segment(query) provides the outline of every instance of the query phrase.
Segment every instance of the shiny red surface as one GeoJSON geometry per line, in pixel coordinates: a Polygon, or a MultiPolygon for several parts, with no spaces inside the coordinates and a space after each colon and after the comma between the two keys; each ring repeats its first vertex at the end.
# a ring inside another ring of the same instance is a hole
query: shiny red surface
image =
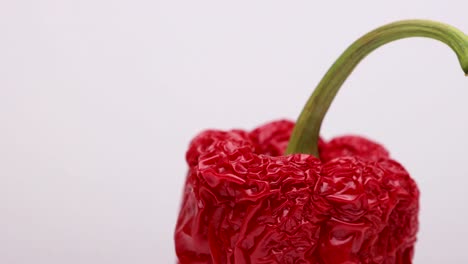
{"type": "Polygon", "coordinates": [[[282,156],[294,124],[285,120],[269,123],[250,132],[239,130],[224,131],[210,130],[203,132],[192,140],[186,156],[189,167],[181,208],[175,232],[176,253],[181,264],[197,263],[236,264],[263,264],[270,263],[301,264],[356,264],[360,263],[405,264],[411,263],[418,225],[419,192],[415,183],[401,165],[390,158],[388,152],[380,145],[363,138],[350,136],[336,138],[328,142],[321,141],[319,145],[321,160],[309,155],[301,154],[282,156]]]}

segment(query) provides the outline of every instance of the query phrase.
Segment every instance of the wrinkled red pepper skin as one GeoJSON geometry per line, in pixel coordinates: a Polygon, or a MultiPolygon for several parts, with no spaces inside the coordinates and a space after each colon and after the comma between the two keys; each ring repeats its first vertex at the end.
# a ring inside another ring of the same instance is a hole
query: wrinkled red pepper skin
{"type": "Polygon", "coordinates": [[[397,264],[411,264],[418,226],[419,192],[415,183],[400,164],[390,158],[388,152],[380,145],[360,137],[349,136],[336,138],[328,142],[319,141],[320,159],[305,154],[283,155],[293,127],[294,123],[282,120],[264,125],[250,132],[240,130],[222,131],[211,130],[203,132],[193,139],[186,156],[189,168],[180,212],[175,232],[176,253],[180,264],[265,264],[269,263],[302,264],[358,264],[362,263],[397,264]]]}

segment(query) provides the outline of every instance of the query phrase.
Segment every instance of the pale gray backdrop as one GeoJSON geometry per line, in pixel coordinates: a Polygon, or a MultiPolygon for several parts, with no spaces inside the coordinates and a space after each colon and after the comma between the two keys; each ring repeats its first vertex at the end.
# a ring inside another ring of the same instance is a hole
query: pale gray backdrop
{"type": "MultiPolygon", "coordinates": [[[[467,1],[396,0],[392,1],[205,1],[41,0],[2,0],[0,7],[0,264],[83,264],[174,263],[175,256],[172,237],[186,170],[184,159],[187,142],[200,130],[211,127],[226,129],[236,127],[249,129],[270,120],[284,117],[294,119],[326,70],[345,47],[362,34],[385,23],[406,18],[429,18],[448,22],[468,32],[467,1]]],[[[468,177],[468,78],[464,77],[452,50],[433,40],[413,39],[398,42],[382,48],[361,64],[339,94],[323,126],[323,136],[327,138],[346,133],[358,133],[380,141],[388,147],[395,158],[404,164],[419,184],[422,194],[421,225],[415,263],[468,263],[467,227],[468,177]]]]}

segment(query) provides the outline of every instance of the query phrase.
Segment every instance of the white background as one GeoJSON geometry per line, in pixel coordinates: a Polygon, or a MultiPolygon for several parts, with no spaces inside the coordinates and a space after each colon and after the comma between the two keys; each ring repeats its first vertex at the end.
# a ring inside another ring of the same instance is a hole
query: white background
{"type": "MultiPolygon", "coordinates": [[[[444,21],[468,32],[467,1],[396,0],[392,1],[172,1],[75,0],[10,1],[1,0],[0,9],[0,264],[174,263],[175,257],[172,237],[186,170],[184,156],[189,139],[204,128],[251,128],[277,118],[296,118],[307,98],[326,70],[345,47],[367,31],[391,21],[408,18],[427,18],[444,21]]],[[[422,193],[421,225],[415,263],[468,263],[467,225],[468,143],[468,79],[464,76],[452,51],[437,41],[411,38],[380,49],[365,60],[346,83],[332,106],[323,126],[323,136],[327,138],[346,133],[362,134],[384,143],[396,159],[403,163],[417,181],[422,193]]]]}

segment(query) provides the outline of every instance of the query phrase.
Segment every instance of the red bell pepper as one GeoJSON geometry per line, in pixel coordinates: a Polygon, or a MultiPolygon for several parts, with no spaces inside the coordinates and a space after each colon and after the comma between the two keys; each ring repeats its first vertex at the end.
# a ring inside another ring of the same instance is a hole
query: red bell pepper
{"type": "Polygon", "coordinates": [[[448,44],[457,54],[464,72],[468,73],[468,37],[457,29],[437,22],[421,20],[407,20],[386,25],[367,34],[350,46],[330,69],[313,93],[296,123],[284,120],[269,123],[249,132],[241,130],[222,131],[210,130],[201,133],[192,140],[186,155],[189,170],[183,195],[183,200],[175,232],[176,252],[180,263],[250,264],[282,263],[345,264],[371,263],[392,264],[407,264],[412,262],[418,227],[419,191],[414,181],[399,163],[391,159],[386,149],[379,144],[361,137],[351,136],[339,137],[327,142],[319,138],[320,125],[337,91],[354,68],[368,53],[390,41],[413,36],[430,37],[448,44]]]}

